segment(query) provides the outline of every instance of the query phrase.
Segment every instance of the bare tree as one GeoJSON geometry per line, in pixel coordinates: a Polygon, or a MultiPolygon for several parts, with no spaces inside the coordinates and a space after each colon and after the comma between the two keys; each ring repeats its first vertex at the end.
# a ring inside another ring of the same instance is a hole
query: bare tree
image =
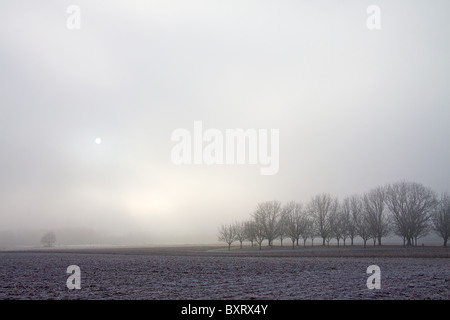
{"type": "Polygon", "coordinates": [[[343,232],[343,237],[344,247],[346,243],[346,241],[345,243],[347,237],[351,240],[351,244],[352,246],[354,242],[354,238],[358,235],[357,234],[356,226],[354,218],[352,214],[351,197],[348,197],[344,198],[340,206],[341,215],[343,232]]]}
{"type": "Polygon", "coordinates": [[[367,241],[370,239],[371,235],[371,231],[370,224],[367,213],[364,211],[360,211],[357,217],[356,223],[358,235],[362,238],[364,247],[365,249],[367,241]]]}
{"type": "Polygon", "coordinates": [[[307,238],[310,238],[311,240],[311,245],[313,248],[314,244],[314,239],[321,235],[318,234],[318,227],[316,226],[316,222],[314,218],[314,217],[309,216],[309,223],[307,231],[307,238]]]}
{"type": "Polygon", "coordinates": [[[293,201],[288,203],[284,206],[282,210],[281,219],[284,220],[286,235],[291,239],[292,243],[292,247],[293,249],[296,242],[298,247],[299,238],[303,227],[302,222],[302,205],[293,201]]]}
{"type": "Polygon", "coordinates": [[[439,203],[433,211],[431,220],[433,229],[437,234],[443,238],[444,244],[443,242],[444,247],[447,247],[447,242],[450,236],[450,195],[446,193],[442,194],[439,203]]]}
{"type": "Polygon", "coordinates": [[[266,233],[264,227],[261,223],[257,223],[256,221],[253,221],[253,226],[254,230],[255,240],[259,247],[259,251],[260,249],[261,251],[262,243],[266,238],[266,233]]]}
{"type": "Polygon", "coordinates": [[[430,230],[430,220],[431,214],[437,203],[437,198],[434,192],[430,189],[418,183],[408,182],[398,182],[387,187],[386,199],[386,203],[391,213],[395,233],[403,238],[404,246],[406,240],[406,245],[417,245],[417,239],[427,234],[430,230]]]}
{"type": "Polygon", "coordinates": [[[308,206],[308,212],[310,213],[314,220],[315,225],[317,229],[317,233],[322,237],[323,241],[322,245],[325,246],[325,242],[332,232],[330,221],[330,216],[337,206],[337,199],[333,198],[328,194],[321,194],[312,198],[308,206]]]}
{"type": "Polygon", "coordinates": [[[228,245],[228,250],[230,250],[231,245],[235,240],[236,242],[236,235],[234,230],[234,226],[230,224],[231,225],[221,225],[219,229],[218,238],[219,241],[226,242],[228,245]]]}
{"type": "Polygon", "coordinates": [[[326,243],[326,247],[327,245],[329,248],[329,244],[331,240],[334,236],[334,235],[333,231],[332,231],[328,233],[325,239],[326,243]]]}
{"type": "Polygon", "coordinates": [[[253,217],[257,225],[264,230],[265,237],[268,241],[268,245],[272,246],[273,241],[279,234],[279,225],[278,221],[280,217],[281,213],[281,203],[278,201],[266,201],[258,204],[256,209],[253,215],[253,217]]]}
{"type": "Polygon", "coordinates": [[[336,239],[338,248],[340,245],[340,240],[343,240],[345,246],[345,240],[347,236],[347,229],[345,218],[343,211],[342,212],[339,205],[338,207],[333,213],[331,216],[332,232],[333,235],[336,239]]]}
{"type": "Polygon", "coordinates": [[[345,212],[347,211],[342,210],[342,206],[339,206],[340,221],[341,235],[341,239],[343,240],[343,244],[344,246],[346,245],[346,241],[350,236],[350,230],[349,232],[351,220],[350,219],[351,217],[350,212],[345,212]]]}
{"type": "Polygon", "coordinates": [[[375,244],[377,240],[380,246],[382,237],[389,235],[390,231],[390,227],[389,218],[385,208],[386,193],[385,189],[381,187],[374,188],[363,196],[364,204],[364,209],[368,216],[367,218],[370,225],[370,232],[375,244]]]}
{"type": "Polygon", "coordinates": [[[253,249],[254,243],[256,240],[256,232],[255,223],[253,220],[249,220],[244,223],[244,227],[245,237],[246,240],[251,242],[251,246],[253,249]]]}
{"type": "Polygon", "coordinates": [[[52,231],[50,231],[43,235],[43,236],[41,239],[41,243],[46,247],[52,247],[56,241],[56,236],[54,232],[52,231]]]}
{"type": "Polygon", "coordinates": [[[277,226],[276,228],[278,232],[278,237],[280,240],[280,246],[283,247],[283,242],[284,238],[288,237],[287,230],[287,223],[286,218],[283,214],[283,209],[282,211],[281,209],[279,218],[277,222],[277,226]]]}
{"type": "Polygon", "coordinates": [[[240,249],[242,249],[242,244],[246,239],[246,235],[245,224],[242,222],[235,222],[233,226],[235,237],[236,240],[240,242],[240,249]]]}
{"type": "Polygon", "coordinates": [[[303,212],[302,216],[300,221],[302,226],[300,235],[303,241],[303,245],[305,248],[306,244],[306,240],[311,237],[312,247],[315,236],[315,231],[314,224],[313,220],[309,217],[303,212]]]}
{"type": "Polygon", "coordinates": [[[336,199],[336,204],[332,206],[329,217],[330,229],[330,231],[326,238],[327,245],[328,247],[331,240],[331,239],[336,238],[338,246],[341,238],[341,232],[340,219],[338,207],[338,202],[336,199]]]}
{"type": "Polygon", "coordinates": [[[370,239],[371,233],[370,225],[367,213],[364,207],[364,202],[362,197],[357,195],[353,195],[350,199],[351,212],[353,221],[355,225],[356,230],[356,234],[361,237],[363,241],[364,247],[366,247],[367,240],[370,239]]]}

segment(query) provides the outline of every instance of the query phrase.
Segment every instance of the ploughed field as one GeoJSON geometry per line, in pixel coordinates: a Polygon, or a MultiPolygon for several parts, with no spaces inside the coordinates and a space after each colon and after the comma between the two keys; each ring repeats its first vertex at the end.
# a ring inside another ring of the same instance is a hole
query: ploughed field
{"type": "Polygon", "coordinates": [[[89,249],[59,249],[0,252],[0,299],[216,299],[414,299],[450,299],[450,250],[436,247],[406,248],[385,246],[381,248],[297,248],[293,250],[288,248],[276,248],[259,250],[252,248],[226,250],[222,247],[105,248],[89,249]],[[68,290],[66,283],[70,274],[66,273],[68,265],[80,266],[81,289],[68,290]],[[368,289],[367,280],[370,275],[365,272],[370,265],[380,266],[381,289],[368,289]]]}

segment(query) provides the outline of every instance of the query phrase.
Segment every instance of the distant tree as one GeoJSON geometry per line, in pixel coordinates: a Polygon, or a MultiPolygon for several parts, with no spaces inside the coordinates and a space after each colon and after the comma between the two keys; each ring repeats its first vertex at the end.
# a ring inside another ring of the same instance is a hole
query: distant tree
{"type": "MultiPolygon", "coordinates": [[[[356,218],[357,214],[355,213],[361,208],[358,208],[358,200],[359,196],[354,195],[349,197],[344,198],[341,205],[341,209],[345,223],[348,236],[351,242],[352,247],[354,243],[354,239],[358,236],[357,231],[356,218]]],[[[344,244],[345,246],[345,239],[344,244]]]]}
{"type": "Polygon", "coordinates": [[[218,240],[224,242],[228,244],[228,250],[230,250],[231,245],[235,240],[236,242],[236,236],[234,228],[235,227],[231,224],[227,225],[221,225],[219,229],[218,238],[218,240]]]}
{"type": "Polygon", "coordinates": [[[361,196],[355,195],[351,197],[351,209],[353,220],[355,224],[357,234],[361,237],[363,241],[364,247],[366,247],[367,241],[372,235],[369,221],[367,212],[364,207],[364,202],[361,196]]]}
{"type": "Polygon", "coordinates": [[[338,248],[340,245],[340,240],[344,240],[344,244],[345,242],[345,238],[347,237],[346,232],[347,234],[346,226],[344,218],[344,214],[341,210],[339,205],[331,216],[332,234],[334,238],[336,238],[338,248]]]}
{"type": "Polygon", "coordinates": [[[296,242],[298,247],[299,239],[304,227],[302,225],[302,204],[298,203],[292,201],[283,206],[281,218],[284,222],[286,236],[290,238],[292,242],[292,247],[293,249],[296,242]]]}
{"type": "Polygon", "coordinates": [[[351,221],[352,223],[351,215],[350,202],[348,198],[346,198],[338,205],[339,217],[340,231],[341,239],[343,240],[343,244],[345,247],[346,243],[346,239],[351,237],[350,231],[351,227],[351,221]]]}
{"type": "MultiPolygon", "coordinates": [[[[313,248],[315,238],[319,236],[318,231],[317,232],[318,228],[316,226],[316,222],[313,217],[309,217],[307,230],[305,234],[304,233],[304,237],[312,239],[311,240],[311,245],[313,248]]],[[[306,241],[305,238],[303,238],[304,242],[306,241]]]]}
{"type": "Polygon", "coordinates": [[[450,236],[450,195],[446,193],[447,194],[442,194],[439,203],[433,211],[431,220],[433,229],[437,234],[443,238],[443,243],[444,247],[447,247],[447,243],[450,236]]]}
{"type": "Polygon", "coordinates": [[[369,240],[372,234],[371,232],[370,225],[367,215],[365,211],[361,211],[358,215],[357,220],[357,225],[356,223],[358,234],[361,238],[362,238],[364,247],[365,249],[368,240],[369,240]]]}
{"type": "Polygon", "coordinates": [[[386,196],[386,203],[391,213],[395,233],[403,238],[405,247],[405,240],[407,245],[417,245],[417,239],[428,234],[431,228],[430,223],[431,214],[438,203],[436,195],[432,190],[418,183],[408,182],[398,182],[387,187],[386,196]]]}
{"type": "Polygon", "coordinates": [[[312,198],[308,206],[308,211],[312,216],[314,220],[318,235],[322,238],[323,242],[322,245],[325,246],[325,242],[327,238],[329,238],[332,233],[332,228],[330,218],[332,214],[336,209],[337,203],[337,199],[333,198],[328,194],[321,194],[312,198]]]}
{"type": "Polygon", "coordinates": [[[258,204],[253,216],[254,219],[259,228],[263,230],[265,237],[268,241],[268,245],[272,246],[273,241],[279,234],[279,220],[281,213],[281,203],[278,201],[266,201],[258,204]]]}
{"type": "Polygon", "coordinates": [[[251,246],[253,249],[254,243],[256,240],[256,230],[255,223],[253,220],[249,220],[249,221],[244,222],[244,226],[245,238],[247,241],[251,242],[251,246]]]}
{"type": "Polygon", "coordinates": [[[300,235],[303,241],[303,246],[305,247],[306,246],[306,242],[308,238],[312,238],[311,239],[312,246],[315,236],[315,232],[313,220],[303,212],[302,216],[301,214],[300,222],[302,226],[300,235]]]}
{"type": "Polygon", "coordinates": [[[264,226],[260,223],[258,223],[254,221],[253,224],[255,239],[255,240],[259,247],[259,251],[260,249],[261,251],[262,243],[266,238],[266,232],[264,226]]]}
{"type": "Polygon", "coordinates": [[[277,222],[277,226],[276,228],[278,232],[278,237],[280,240],[280,246],[283,247],[283,241],[287,236],[288,238],[287,223],[286,218],[283,214],[283,212],[281,209],[279,218],[277,222]]]}
{"type": "MultiPolygon", "coordinates": [[[[445,247],[450,237],[449,224],[450,196],[446,194],[442,195],[439,202],[434,191],[418,183],[408,182],[399,182],[383,187],[378,187],[361,196],[355,195],[344,198],[342,202],[328,194],[323,193],[312,197],[309,203],[304,207],[299,203],[292,201],[283,206],[279,201],[270,201],[258,203],[251,220],[230,225],[222,225],[219,231],[219,240],[227,243],[229,250],[233,241],[239,241],[241,249],[244,241],[249,240],[253,248],[255,242],[261,247],[263,241],[267,238],[270,248],[273,244],[273,240],[279,237],[282,247],[284,238],[289,238],[292,242],[292,247],[299,243],[301,237],[305,247],[307,239],[311,238],[311,246],[314,246],[314,240],[318,237],[322,237],[322,245],[329,244],[334,237],[339,247],[341,239],[346,246],[346,239],[350,239],[353,246],[355,237],[361,237],[365,247],[369,239],[373,239],[373,244],[381,245],[382,238],[393,232],[403,239],[403,245],[417,245],[417,240],[433,230],[443,238],[445,247]]],[[[55,240],[45,240],[43,236],[42,243],[48,246],[52,246],[55,240]]]]}
{"type": "Polygon", "coordinates": [[[233,225],[233,230],[235,235],[235,239],[240,242],[240,249],[242,249],[242,245],[243,241],[245,241],[247,237],[246,235],[245,224],[242,222],[235,222],[233,225]]]}
{"type": "Polygon", "coordinates": [[[336,237],[338,244],[341,236],[340,231],[340,226],[338,212],[338,202],[337,199],[335,205],[332,205],[331,208],[328,218],[330,227],[330,230],[326,237],[326,243],[328,247],[330,243],[330,242],[334,237],[335,239],[336,237]]]}
{"type": "Polygon", "coordinates": [[[55,232],[51,231],[43,235],[43,236],[41,239],[41,243],[46,247],[51,247],[55,244],[56,240],[55,232]]]}
{"type": "Polygon", "coordinates": [[[329,244],[332,238],[333,240],[334,236],[334,232],[332,231],[330,232],[329,232],[325,238],[326,243],[326,247],[327,245],[329,248],[329,244]]]}
{"type": "Polygon", "coordinates": [[[382,237],[389,235],[390,231],[390,226],[388,214],[385,209],[386,197],[386,193],[385,189],[381,187],[378,187],[363,195],[364,209],[368,216],[368,221],[370,225],[370,232],[375,244],[377,240],[380,246],[382,237]]]}

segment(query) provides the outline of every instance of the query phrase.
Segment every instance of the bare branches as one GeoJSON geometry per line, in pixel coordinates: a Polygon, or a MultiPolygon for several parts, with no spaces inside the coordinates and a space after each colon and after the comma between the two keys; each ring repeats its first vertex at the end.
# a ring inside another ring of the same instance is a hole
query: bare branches
{"type": "Polygon", "coordinates": [[[364,207],[364,201],[362,197],[356,195],[351,197],[351,208],[352,216],[356,229],[358,236],[362,238],[364,247],[366,247],[367,240],[371,238],[372,233],[371,232],[371,228],[369,218],[367,212],[364,207]]]}
{"type": "Polygon", "coordinates": [[[321,194],[312,198],[308,206],[308,211],[311,215],[315,221],[318,234],[322,237],[324,246],[326,240],[332,233],[332,229],[330,217],[337,209],[338,202],[337,199],[332,197],[328,194],[321,194]]]}
{"type": "Polygon", "coordinates": [[[281,203],[278,201],[269,201],[267,202],[259,203],[253,215],[254,220],[259,227],[263,230],[265,237],[268,241],[268,245],[271,246],[273,241],[279,234],[279,225],[278,221],[280,217],[281,213],[281,203]]]}
{"type": "Polygon", "coordinates": [[[433,230],[440,236],[443,238],[443,245],[447,248],[447,243],[450,236],[450,195],[446,193],[442,194],[439,203],[435,208],[432,213],[431,217],[432,225],[433,230]]]}
{"type": "Polygon", "coordinates": [[[236,236],[235,231],[233,225],[229,224],[231,225],[221,225],[219,229],[218,240],[224,242],[226,242],[228,245],[228,250],[230,250],[231,245],[235,240],[236,242],[236,236]]]}
{"type": "Polygon", "coordinates": [[[293,248],[296,242],[297,246],[301,235],[305,230],[305,221],[304,223],[305,218],[302,212],[302,204],[294,202],[290,202],[284,206],[282,212],[282,217],[283,223],[285,230],[286,236],[290,238],[292,242],[292,246],[293,248]]]}
{"type": "Polygon", "coordinates": [[[244,222],[244,226],[245,240],[250,241],[251,243],[252,248],[256,239],[256,231],[255,222],[251,220],[244,222]]]}
{"type": "Polygon", "coordinates": [[[430,222],[431,214],[437,204],[436,196],[434,192],[420,184],[409,182],[400,182],[387,186],[386,203],[392,215],[394,228],[394,232],[403,238],[404,244],[409,245],[417,245],[417,239],[427,234],[430,230],[430,222]]]}
{"type": "Polygon", "coordinates": [[[247,237],[246,235],[245,224],[242,222],[235,222],[232,226],[235,236],[236,241],[239,241],[240,243],[240,249],[242,249],[242,245],[243,241],[245,241],[247,237]]]}
{"type": "Polygon", "coordinates": [[[322,237],[322,245],[329,244],[333,238],[339,247],[341,240],[346,244],[346,239],[350,239],[352,246],[356,237],[360,237],[365,247],[368,240],[373,238],[373,244],[381,245],[382,239],[392,233],[402,237],[404,245],[417,245],[417,239],[425,235],[432,229],[443,238],[446,246],[450,233],[450,196],[446,194],[442,196],[440,203],[433,191],[418,183],[400,182],[384,187],[377,187],[362,195],[354,195],[344,198],[340,203],[336,197],[323,193],[315,196],[304,206],[300,203],[292,201],[282,206],[279,201],[270,201],[258,203],[251,220],[244,223],[237,222],[228,226],[222,226],[219,231],[219,240],[227,243],[230,247],[232,242],[239,241],[241,249],[243,241],[251,241],[252,248],[255,241],[260,249],[264,240],[268,240],[268,246],[273,247],[273,240],[279,238],[282,246],[283,238],[290,238],[293,249],[299,243],[299,239],[303,238],[303,245],[306,246],[306,242],[309,238],[313,247],[315,237],[322,237]]]}
{"type": "Polygon", "coordinates": [[[371,233],[375,244],[375,241],[378,241],[378,245],[381,245],[381,239],[386,236],[390,234],[390,229],[389,218],[385,209],[386,195],[385,188],[378,187],[363,195],[363,199],[364,203],[364,210],[366,211],[368,222],[370,226],[370,233],[371,233]]]}
{"type": "Polygon", "coordinates": [[[339,207],[341,218],[341,228],[343,229],[342,236],[343,241],[345,246],[345,242],[347,238],[347,237],[351,239],[351,244],[352,246],[354,242],[354,238],[357,236],[357,232],[355,222],[352,215],[351,205],[351,201],[350,197],[345,197],[339,207]]]}
{"type": "Polygon", "coordinates": [[[52,231],[50,231],[43,235],[43,236],[41,239],[41,243],[46,247],[52,247],[56,241],[56,237],[54,232],[52,231]]]}

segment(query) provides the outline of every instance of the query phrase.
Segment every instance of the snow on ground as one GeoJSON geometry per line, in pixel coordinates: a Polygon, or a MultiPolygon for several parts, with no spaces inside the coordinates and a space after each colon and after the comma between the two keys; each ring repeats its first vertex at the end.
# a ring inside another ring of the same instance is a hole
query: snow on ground
{"type": "Polygon", "coordinates": [[[228,255],[225,251],[218,255],[210,254],[143,254],[58,252],[27,252],[0,252],[0,299],[216,299],[400,299],[450,299],[450,262],[449,258],[361,257],[244,256],[228,255]],[[81,290],[68,290],[65,282],[69,276],[66,272],[68,265],[78,265],[81,269],[81,290]],[[367,279],[370,275],[366,273],[367,266],[376,264],[381,268],[381,289],[368,290],[366,283],[367,279]]]}

